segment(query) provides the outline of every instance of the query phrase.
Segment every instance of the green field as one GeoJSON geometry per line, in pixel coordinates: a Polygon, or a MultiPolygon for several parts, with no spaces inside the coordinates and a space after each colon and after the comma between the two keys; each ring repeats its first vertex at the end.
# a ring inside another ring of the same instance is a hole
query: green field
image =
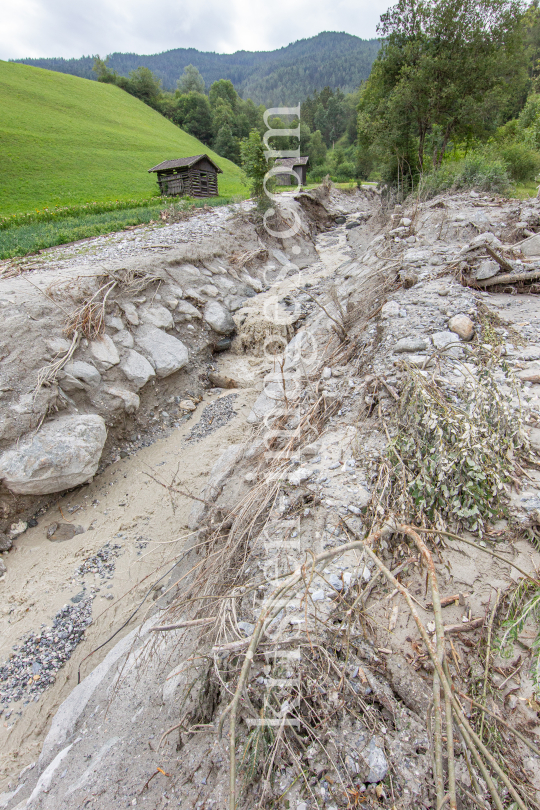
{"type": "Polygon", "coordinates": [[[207,153],[224,171],[219,176],[219,196],[246,195],[246,187],[241,184],[241,168],[216,154],[143,103],[117,87],[25,65],[0,61],[0,216],[95,201],[142,200],[158,194],[156,179],[146,171],[163,160],[203,153],[207,153]]]}

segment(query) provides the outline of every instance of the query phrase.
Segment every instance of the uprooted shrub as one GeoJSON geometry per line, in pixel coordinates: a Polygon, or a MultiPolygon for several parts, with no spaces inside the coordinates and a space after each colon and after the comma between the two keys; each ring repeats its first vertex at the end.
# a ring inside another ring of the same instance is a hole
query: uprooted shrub
{"type": "Polygon", "coordinates": [[[504,393],[494,379],[497,370],[507,373],[504,368],[498,367],[496,358],[488,360],[478,355],[476,367],[462,366],[465,381],[455,396],[445,391],[434,381],[411,369],[409,381],[402,392],[394,437],[387,450],[389,483],[383,496],[388,507],[394,510],[405,520],[438,526],[459,525],[483,535],[487,523],[502,516],[505,512],[507,489],[516,456],[526,445],[517,390],[509,378],[510,393],[504,393]]]}

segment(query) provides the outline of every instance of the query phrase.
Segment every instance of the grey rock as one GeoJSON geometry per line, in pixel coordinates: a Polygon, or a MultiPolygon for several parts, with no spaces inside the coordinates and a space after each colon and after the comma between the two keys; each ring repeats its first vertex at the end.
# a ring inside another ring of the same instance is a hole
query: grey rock
{"type": "MultiPolygon", "coordinates": [[[[540,452],[540,428],[532,428],[530,431],[530,439],[531,447],[538,452],[540,452]]],[[[2,550],[1,547],[1,535],[0,538],[0,550],[2,550]]]]}
{"type": "Polygon", "coordinates": [[[104,391],[111,396],[118,399],[122,402],[124,410],[129,414],[136,412],[139,408],[140,402],[138,395],[126,389],[115,387],[105,387],[104,391]]]}
{"type": "Polygon", "coordinates": [[[490,278],[498,274],[500,268],[498,263],[492,260],[486,260],[481,262],[477,269],[473,273],[475,279],[480,280],[484,280],[490,278]]]}
{"type": "Polygon", "coordinates": [[[381,319],[388,319],[394,317],[398,317],[400,312],[401,307],[398,302],[394,301],[387,301],[383,306],[381,310],[381,319]]]}
{"type": "Polygon", "coordinates": [[[0,532],[0,552],[8,551],[12,548],[13,542],[13,538],[2,532],[0,532]]]}
{"type": "Polygon", "coordinates": [[[443,331],[432,334],[431,338],[435,348],[443,352],[447,355],[458,357],[463,354],[463,349],[457,345],[459,343],[459,339],[454,332],[447,331],[443,331]]]}
{"type": "Polygon", "coordinates": [[[109,327],[120,331],[124,329],[124,325],[122,319],[117,316],[107,316],[105,319],[105,324],[109,327]]]}
{"type": "Polygon", "coordinates": [[[328,582],[335,590],[340,591],[343,589],[344,585],[343,580],[337,574],[333,573],[328,576],[328,582]]]}
{"type": "Polygon", "coordinates": [[[536,234],[520,244],[522,254],[529,257],[534,256],[540,256],[540,234],[536,234]]]}
{"type": "Polygon", "coordinates": [[[0,561],[0,578],[4,576],[7,571],[7,569],[3,560],[1,558],[0,561]]]}
{"type": "Polygon", "coordinates": [[[202,315],[197,308],[187,301],[182,300],[178,302],[176,310],[179,314],[187,315],[193,318],[202,319],[202,315]]]}
{"type": "Polygon", "coordinates": [[[209,326],[217,333],[227,335],[232,333],[235,328],[235,324],[230,313],[226,308],[216,301],[212,301],[207,303],[204,310],[204,319],[209,326]]]}
{"type": "Polygon", "coordinates": [[[139,320],[139,316],[136,307],[130,302],[118,302],[125,315],[127,320],[133,326],[138,326],[140,321],[139,320]]]}
{"type": "Polygon", "coordinates": [[[167,308],[159,304],[155,304],[155,305],[141,309],[140,316],[143,323],[148,323],[163,329],[169,329],[173,327],[174,323],[173,317],[167,308]]]}
{"type": "Polygon", "coordinates": [[[533,362],[528,364],[526,368],[518,372],[517,376],[520,380],[525,382],[540,383],[540,363],[536,362],[533,362]]]}
{"type": "Polygon", "coordinates": [[[372,738],[364,749],[360,752],[360,760],[368,772],[363,778],[367,783],[374,784],[382,781],[388,773],[388,763],[386,757],[382,748],[378,746],[375,738],[372,738]]]}
{"type": "Polygon", "coordinates": [[[107,435],[105,423],[101,416],[93,414],[60,417],[44,425],[35,433],[22,438],[17,444],[0,455],[0,478],[9,490],[17,494],[48,494],[76,486],[87,481],[95,474],[107,435]]]}
{"type": "Polygon", "coordinates": [[[251,636],[255,628],[254,624],[244,621],[239,621],[238,624],[238,628],[247,636],[251,636]]]}
{"type": "Polygon", "coordinates": [[[98,370],[91,364],[81,361],[74,361],[65,365],[63,370],[68,374],[77,379],[82,381],[91,387],[98,386],[101,382],[101,376],[98,370]]]}
{"type": "Polygon", "coordinates": [[[426,351],[429,346],[428,340],[424,338],[401,338],[396,344],[393,349],[394,353],[413,353],[426,351]]]}
{"type": "Polygon", "coordinates": [[[117,348],[111,338],[107,335],[103,335],[90,343],[90,350],[95,360],[102,369],[102,370],[106,370],[119,363],[120,359],[117,348]]]}
{"type": "Polygon", "coordinates": [[[127,379],[131,381],[139,390],[146,384],[150,378],[154,377],[155,373],[154,369],[147,359],[135,350],[131,350],[119,365],[127,379]]]}
{"type": "Polygon", "coordinates": [[[214,298],[219,295],[219,289],[215,285],[211,284],[207,284],[200,288],[200,293],[208,297],[214,298]]]}
{"type": "Polygon", "coordinates": [[[187,347],[178,339],[151,325],[143,325],[136,331],[135,342],[149,361],[154,367],[158,377],[166,377],[184,367],[189,362],[189,355],[187,347]]]}
{"type": "Polygon", "coordinates": [[[50,351],[54,354],[62,354],[69,351],[70,345],[68,341],[63,338],[55,337],[45,341],[45,344],[50,351]]]}
{"type": "Polygon", "coordinates": [[[132,334],[124,329],[115,334],[113,337],[114,342],[121,346],[125,348],[132,348],[134,344],[134,340],[132,334]]]}

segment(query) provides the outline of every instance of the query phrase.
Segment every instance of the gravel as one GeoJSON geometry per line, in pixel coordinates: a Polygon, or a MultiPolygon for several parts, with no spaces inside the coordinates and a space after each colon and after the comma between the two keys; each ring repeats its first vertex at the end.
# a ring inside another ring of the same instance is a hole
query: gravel
{"type": "Polygon", "coordinates": [[[224,425],[238,414],[233,407],[233,403],[238,394],[231,394],[216,400],[205,407],[197,424],[195,425],[186,438],[186,443],[193,443],[201,440],[224,425]]]}
{"type": "MultiPolygon", "coordinates": [[[[55,682],[56,673],[69,659],[77,645],[83,640],[86,628],[92,623],[92,603],[98,590],[93,584],[89,590],[83,584],[83,590],[71,598],[71,604],[64,605],[54,617],[50,627],[43,624],[39,631],[30,633],[14,646],[10,659],[0,666],[0,713],[6,720],[11,716],[13,708],[10,704],[23,700],[25,705],[38,697],[48,686],[55,682]]],[[[116,561],[122,547],[117,544],[107,543],[78,567],[74,573],[75,579],[90,574],[98,574],[101,580],[111,579],[114,573],[116,561]]]]}
{"type": "MultiPolygon", "coordinates": [[[[43,625],[40,631],[28,635],[17,645],[13,646],[13,653],[8,661],[0,667],[0,704],[8,704],[26,698],[25,704],[32,698],[36,699],[47,687],[55,681],[55,674],[70,657],[74,649],[83,640],[85,629],[92,623],[92,598],[88,597],[74,605],[66,605],[56,614],[50,627],[43,625]]],[[[12,711],[1,706],[0,711],[8,719],[12,711]]]]}
{"type": "Polygon", "coordinates": [[[76,570],[74,574],[75,577],[80,577],[90,573],[99,574],[102,579],[105,578],[110,579],[113,575],[115,567],[115,560],[118,556],[122,547],[120,545],[107,543],[94,555],[83,562],[76,570]]]}

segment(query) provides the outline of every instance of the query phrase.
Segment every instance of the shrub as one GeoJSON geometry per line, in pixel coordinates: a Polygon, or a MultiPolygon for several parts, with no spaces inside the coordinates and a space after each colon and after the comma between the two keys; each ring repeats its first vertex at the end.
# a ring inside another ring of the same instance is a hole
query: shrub
{"type": "Polygon", "coordinates": [[[502,145],[498,150],[502,159],[506,165],[508,174],[512,180],[519,182],[524,182],[535,179],[536,175],[540,169],[540,155],[525,144],[514,142],[502,145]]]}
{"type": "Polygon", "coordinates": [[[428,198],[446,190],[456,190],[468,188],[474,188],[481,191],[505,194],[509,192],[511,184],[510,177],[505,161],[501,158],[494,157],[484,151],[479,150],[470,152],[466,157],[459,160],[445,163],[438,169],[422,176],[418,190],[421,197],[428,198]]]}

